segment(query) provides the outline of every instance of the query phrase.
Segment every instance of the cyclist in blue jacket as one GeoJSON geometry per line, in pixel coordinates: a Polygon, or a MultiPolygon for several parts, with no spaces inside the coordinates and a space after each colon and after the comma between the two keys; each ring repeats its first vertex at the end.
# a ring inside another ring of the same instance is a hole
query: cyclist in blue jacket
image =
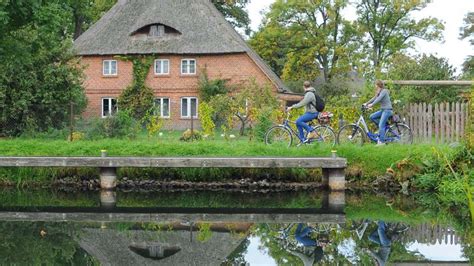
{"type": "Polygon", "coordinates": [[[381,80],[377,80],[375,88],[377,94],[373,98],[363,105],[369,107],[367,108],[372,108],[376,104],[380,103],[380,110],[370,115],[370,120],[374,122],[378,126],[379,130],[379,137],[377,145],[384,145],[385,139],[386,127],[388,119],[393,115],[393,111],[392,104],[390,98],[390,94],[389,90],[385,88],[384,84],[381,80]]]}

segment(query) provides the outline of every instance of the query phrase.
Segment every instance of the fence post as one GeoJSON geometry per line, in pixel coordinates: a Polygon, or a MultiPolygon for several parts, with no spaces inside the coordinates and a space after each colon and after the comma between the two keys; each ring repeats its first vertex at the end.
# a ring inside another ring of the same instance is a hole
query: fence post
{"type": "Polygon", "coordinates": [[[474,88],[471,88],[471,95],[469,103],[468,112],[468,124],[467,122],[468,128],[468,143],[471,148],[474,146],[474,88]]]}
{"type": "Polygon", "coordinates": [[[427,112],[428,118],[428,134],[429,142],[432,143],[433,141],[433,108],[432,104],[428,104],[428,108],[427,112]]]}
{"type": "Polygon", "coordinates": [[[461,103],[457,102],[455,104],[455,117],[456,137],[456,141],[459,141],[459,136],[461,132],[461,130],[460,123],[461,125],[460,116],[460,104],[461,103]]]}
{"type": "Polygon", "coordinates": [[[460,128],[461,126],[460,133],[461,138],[466,139],[463,137],[465,137],[466,119],[465,112],[466,104],[463,102],[461,102],[460,107],[460,117],[461,123],[460,128]]]}
{"type": "Polygon", "coordinates": [[[440,143],[440,139],[439,136],[440,132],[439,127],[439,104],[437,103],[435,103],[434,110],[434,129],[435,141],[438,145],[440,143]]]}
{"type": "Polygon", "coordinates": [[[444,109],[445,104],[444,102],[442,103],[440,103],[439,117],[440,121],[440,142],[443,143],[444,143],[445,139],[445,118],[444,113],[445,107],[444,109]]]}
{"type": "Polygon", "coordinates": [[[456,103],[452,102],[454,103],[451,103],[451,110],[450,114],[451,118],[451,124],[452,138],[452,142],[453,142],[457,141],[456,136],[457,135],[456,128],[456,103]]]}

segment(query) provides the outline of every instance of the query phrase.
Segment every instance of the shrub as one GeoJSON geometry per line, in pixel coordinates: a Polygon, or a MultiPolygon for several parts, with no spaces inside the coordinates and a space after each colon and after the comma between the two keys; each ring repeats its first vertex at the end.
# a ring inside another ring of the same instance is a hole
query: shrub
{"type": "Polygon", "coordinates": [[[153,109],[150,109],[142,120],[142,124],[144,124],[146,128],[148,135],[149,138],[153,136],[159,132],[163,127],[164,126],[164,122],[162,118],[158,115],[156,115],[157,111],[155,108],[151,108],[153,109]]]}
{"type": "Polygon", "coordinates": [[[140,129],[139,125],[136,120],[133,119],[128,111],[118,111],[116,115],[101,119],[102,118],[96,118],[92,120],[85,124],[85,138],[90,140],[108,138],[135,138],[137,135],[140,129]]]}
{"type": "Polygon", "coordinates": [[[214,134],[215,126],[214,120],[213,122],[212,118],[214,111],[214,109],[206,102],[202,102],[199,106],[199,117],[204,135],[211,136],[215,135],[214,134]]]}
{"type": "Polygon", "coordinates": [[[202,138],[202,133],[196,130],[191,131],[190,129],[189,129],[185,131],[180,139],[182,141],[188,141],[201,140],[202,138]]]}
{"type": "Polygon", "coordinates": [[[266,132],[273,124],[272,117],[273,109],[269,108],[267,108],[260,111],[257,117],[257,122],[254,129],[255,131],[255,137],[260,141],[264,141],[266,132]]]}
{"type": "Polygon", "coordinates": [[[201,73],[198,86],[200,95],[200,99],[205,102],[209,102],[213,96],[224,94],[227,94],[230,90],[230,89],[227,85],[227,81],[222,79],[209,80],[208,74],[206,69],[202,69],[202,75],[201,73]]]}

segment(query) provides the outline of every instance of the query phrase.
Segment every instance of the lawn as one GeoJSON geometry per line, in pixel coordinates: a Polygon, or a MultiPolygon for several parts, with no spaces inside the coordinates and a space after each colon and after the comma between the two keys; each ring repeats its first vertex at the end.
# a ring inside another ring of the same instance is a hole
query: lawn
{"type": "MultiPolygon", "coordinates": [[[[362,146],[349,145],[332,147],[319,144],[307,145],[299,147],[294,146],[290,148],[268,146],[261,142],[256,140],[251,141],[246,137],[225,140],[222,136],[217,136],[212,139],[190,142],[179,141],[180,132],[164,132],[163,136],[151,138],[143,136],[133,140],[123,139],[108,139],[93,141],[83,140],[72,142],[43,138],[27,138],[5,139],[0,140],[0,156],[100,156],[101,150],[107,150],[110,156],[208,156],[212,157],[223,156],[280,156],[303,157],[313,156],[318,157],[326,157],[331,155],[331,150],[337,150],[337,155],[348,159],[349,169],[357,169],[365,179],[379,176],[385,173],[386,169],[402,159],[411,158],[416,164],[433,155],[433,145],[427,144],[405,145],[389,145],[380,147],[370,144],[362,146]]],[[[436,149],[445,152],[453,150],[445,145],[436,145],[436,149]]]]}

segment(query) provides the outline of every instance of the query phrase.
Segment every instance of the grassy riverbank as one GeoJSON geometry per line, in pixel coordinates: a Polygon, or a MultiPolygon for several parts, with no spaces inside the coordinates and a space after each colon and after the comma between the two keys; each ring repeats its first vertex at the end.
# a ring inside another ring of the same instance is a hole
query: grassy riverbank
{"type": "MultiPolygon", "coordinates": [[[[177,133],[168,133],[164,137],[151,139],[143,138],[135,140],[108,140],[67,142],[62,140],[38,139],[6,139],[0,140],[0,156],[99,156],[101,150],[107,149],[109,156],[209,156],[213,157],[224,156],[290,156],[294,157],[317,156],[330,156],[332,147],[321,145],[310,145],[289,148],[281,147],[270,147],[260,142],[250,141],[246,138],[228,140],[218,137],[212,140],[206,140],[191,142],[179,142],[177,133]]],[[[382,147],[377,147],[371,144],[367,144],[363,146],[335,146],[338,156],[347,158],[349,163],[348,174],[350,178],[357,178],[357,180],[370,180],[384,174],[389,167],[404,159],[409,158],[410,162],[416,164],[433,155],[432,145],[425,144],[411,145],[389,145],[382,147]]],[[[0,179],[18,182],[18,174],[25,183],[29,180],[48,181],[48,177],[38,177],[44,175],[55,178],[69,175],[70,171],[55,169],[8,169],[2,168],[0,172],[0,179]]],[[[174,176],[179,176],[180,171],[189,176],[186,180],[200,181],[201,175],[206,181],[211,180],[218,181],[220,176],[224,178],[234,178],[243,172],[206,169],[198,170],[188,169],[183,169],[169,172],[174,176]]],[[[158,169],[154,171],[143,171],[139,169],[123,169],[122,176],[137,176],[152,177],[156,175],[167,175],[166,171],[158,169]]],[[[292,172],[279,171],[280,176],[292,174],[306,181],[307,177],[302,169],[293,169],[292,172]]],[[[453,150],[447,146],[436,146],[437,150],[448,154],[453,150]]],[[[95,169],[81,169],[79,175],[95,174],[95,169]]]]}

